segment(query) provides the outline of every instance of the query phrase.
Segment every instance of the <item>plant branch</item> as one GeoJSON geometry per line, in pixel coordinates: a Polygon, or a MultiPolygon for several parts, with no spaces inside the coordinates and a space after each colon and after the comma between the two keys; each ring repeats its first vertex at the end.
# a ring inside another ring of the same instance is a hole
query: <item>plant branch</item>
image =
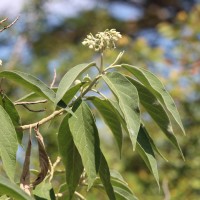
{"type": "Polygon", "coordinates": [[[55,83],[57,74],[56,73],[56,69],[54,67],[54,76],[51,84],[50,87],[52,89],[55,83]]]}
{"type": "Polygon", "coordinates": [[[116,59],[109,67],[116,65],[119,60],[120,60],[124,53],[124,51],[123,51],[121,52],[120,52],[116,59]]]}
{"type": "MultiPolygon", "coordinates": [[[[24,125],[17,127],[17,129],[22,130],[26,130],[30,128],[31,127],[36,127],[44,124],[54,118],[58,116],[63,114],[63,113],[67,111],[63,108],[62,109],[54,111],[53,113],[37,122],[30,124],[24,125]]],[[[83,92],[76,100],[72,102],[67,106],[68,108],[73,106],[75,103],[76,102],[80,100],[85,94],[91,90],[91,89],[96,83],[101,76],[102,75],[98,75],[83,92]]]]}
{"type": "Polygon", "coordinates": [[[110,69],[117,68],[121,68],[121,65],[110,65],[110,66],[106,68],[103,72],[105,72],[110,69]]]}
{"type": "Polygon", "coordinates": [[[100,63],[100,73],[103,72],[103,51],[101,52],[100,63]]]}
{"type": "Polygon", "coordinates": [[[86,200],[81,194],[76,191],[75,192],[74,194],[82,200],[86,200]]]}
{"type": "MultiPolygon", "coordinates": [[[[1,30],[0,28],[0,32],[3,32],[4,30],[9,28],[15,24],[19,18],[19,15],[13,22],[6,26],[4,26],[1,30]]],[[[8,18],[6,18],[2,20],[1,19],[0,24],[1,24],[6,21],[7,21],[8,18]]]]}
{"type": "Polygon", "coordinates": [[[101,96],[105,99],[107,99],[107,98],[104,94],[99,91],[95,89],[90,90],[100,95],[101,96]]]}
{"type": "Polygon", "coordinates": [[[45,103],[48,101],[46,100],[37,100],[39,101],[29,102],[14,102],[14,105],[29,105],[36,104],[45,103]]]}
{"type": "Polygon", "coordinates": [[[31,109],[25,104],[20,104],[29,111],[32,112],[44,112],[46,109],[35,110],[31,109]]]}

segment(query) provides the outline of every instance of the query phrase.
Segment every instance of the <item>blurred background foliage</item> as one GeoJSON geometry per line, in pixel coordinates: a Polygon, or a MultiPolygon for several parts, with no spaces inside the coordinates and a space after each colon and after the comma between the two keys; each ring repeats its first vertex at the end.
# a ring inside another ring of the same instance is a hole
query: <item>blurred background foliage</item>
{"type": "MultiPolygon", "coordinates": [[[[94,60],[99,63],[98,54],[94,54],[91,50],[87,50],[81,43],[84,37],[89,33],[94,33],[115,27],[123,36],[115,51],[107,51],[105,65],[111,63],[116,57],[120,51],[126,51],[121,61],[138,66],[146,67],[160,77],[175,100],[186,130],[187,136],[178,135],[186,159],[185,163],[180,157],[172,145],[168,143],[159,131],[158,127],[153,123],[147,113],[142,114],[148,125],[148,129],[163,154],[168,158],[169,162],[165,162],[162,158],[158,157],[160,180],[162,188],[160,192],[153,177],[137,154],[132,152],[131,144],[124,138],[122,158],[119,158],[116,145],[107,127],[102,126],[102,122],[98,122],[100,134],[103,141],[101,145],[109,162],[110,168],[119,170],[135,193],[141,199],[153,200],[168,199],[178,200],[199,199],[200,193],[200,177],[199,173],[200,165],[200,89],[200,1],[196,0],[126,0],[122,1],[110,0],[97,1],[93,0],[54,0],[50,1],[38,0],[16,0],[10,4],[3,0],[0,5],[0,11],[1,19],[8,16],[10,21],[20,14],[18,22],[11,28],[1,33],[0,42],[0,57],[4,63],[1,69],[12,69],[25,71],[38,77],[50,85],[54,74],[54,68],[58,72],[55,87],[66,71],[77,64],[94,60]]],[[[51,123],[45,125],[42,130],[47,148],[52,161],[56,161],[57,153],[56,134],[60,119],[56,119],[51,123]]],[[[0,86],[12,100],[16,100],[29,92],[5,80],[0,86]]],[[[35,114],[18,107],[22,117],[23,124],[35,121],[49,114],[53,108],[46,104],[49,109],[44,113],[35,114]]],[[[53,184],[57,191],[59,181],[63,182],[62,167],[60,163],[53,184]]],[[[86,199],[107,199],[104,195],[92,190],[86,199]]],[[[24,150],[21,146],[18,153],[19,167],[20,171],[24,155],[24,150]]],[[[38,166],[37,153],[35,149],[32,165],[34,168],[38,166]]],[[[23,143],[26,147],[26,136],[23,143]]]]}

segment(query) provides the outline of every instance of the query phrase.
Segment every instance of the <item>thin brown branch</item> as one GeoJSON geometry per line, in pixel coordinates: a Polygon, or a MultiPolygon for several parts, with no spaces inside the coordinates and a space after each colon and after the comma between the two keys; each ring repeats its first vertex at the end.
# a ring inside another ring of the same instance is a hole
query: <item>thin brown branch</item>
{"type": "MultiPolygon", "coordinates": [[[[65,110],[63,107],[62,109],[54,111],[54,112],[45,118],[44,118],[37,122],[31,124],[25,125],[24,125],[17,127],[17,129],[22,130],[26,130],[30,128],[30,127],[34,127],[33,128],[44,124],[54,118],[64,113],[65,111],[65,110]]],[[[91,89],[96,83],[101,76],[102,75],[98,75],[91,83],[87,88],[87,89],[83,91],[83,93],[74,101],[67,106],[68,108],[73,106],[75,102],[79,101],[87,92],[91,90],[91,89]]]]}
{"type": "Polygon", "coordinates": [[[9,18],[6,18],[2,20],[1,19],[0,24],[1,24],[7,20],[9,18]]]}
{"type": "Polygon", "coordinates": [[[18,129],[25,130],[29,129],[31,127],[37,127],[35,126],[44,124],[57,116],[61,114],[65,111],[65,109],[61,109],[56,111],[55,111],[50,115],[45,118],[44,118],[41,120],[37,122],[31,124],[19,126],[18,129]]]}
{"type": "MultiPolygon", "coordinates": [[[[4,26],[1,30],[0,28],[0,32],[3,32],[4,30],[9,28],[15,24],[19,18],[19,15],[13,22],[6,26],[4,26]]],[[[1,24],[6,21],[7,21],[8,18],[4,18],[6,19],[1,20],[0,24],[1,24]]]]}
{"type": "Polygon", "coordinates": [[[21,105],[29,111],[32,112],[42,112],[46,111],[46,109],[34,110],[29,108],[26,104],[23,104],[21,105]]]}
{"type": "Polygon", "coordinates": [[[164,179],[162,183],[162,186],[164,194],[164,200],[170,200],[171,198],[170,191],[169,190],[168,183],[167,179],[164,179]]]}
{"type": "Polygon", "coordinates": [[[50,86],[51,90],[52,89],[55,83],[57,74],[56,73],[56,69],[54,67],[54,75],[53,80],[50,86]]]}
{"type": "Polygon", "coordinates": [[[36,104],[45,103],[48,101],[46,100],[37,100],[39,101],[27,102],[29,101],[25,102],[14,102],[14,105],[29,105],[36,104]]]}

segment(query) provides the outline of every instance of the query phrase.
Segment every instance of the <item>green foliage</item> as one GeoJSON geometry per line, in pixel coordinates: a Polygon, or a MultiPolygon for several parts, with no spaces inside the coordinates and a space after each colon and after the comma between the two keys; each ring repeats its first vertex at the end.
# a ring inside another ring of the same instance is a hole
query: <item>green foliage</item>
{"type": "Polygon", "coordinates": [[[0,153],[4,168],[4,169],[6,172],[11,181],[14,181],[15,172],[16,168],[16,155],[18,143],[17,139],[17,135],[13,124],[10,117],[6,111],[4,110],[2,106],[0,106],[0,139],[1,137],[0,144],[0,153]]]}
{"type": "MultiPolygon", "coordinates": [[[[31,75],[22,72],[10,71],[6,71],[0,72],[0,77],[4,77],[12,80],[31,90],[40,97],[50,100],[51,106],[56,108],[50,115],[44,117],[36,123],[25,125],[21,125],[14,105],[6,96],[1,98],[2,106],[0,106],[1,117],[0,124],[0,132],[1,136],[0,149],[1,156],[4,168],[9,178],[14,181],[17,145],[18,145],[16,129],[21,131],[30,130],[34,129],[39,147],[38,149],[41,172],[37,174],[37,178],[34,184],[30,183],[29,173],[24,173],[20,180],[23,185],[22,189],[17,188],[18,196],[24,194],[23,190],[33,195],[37,199],[72,199],[84,198],[82,195],[83,191],[87,192],[96,188],[106,191],[109,200],[135,200],[137,198],[120,175],[111,171],[101,148],[98,127],[96,124],[96,119],[95,110],[98,110],[105,123],[110,129],[117,143],[120,153],[123,145],[123,132],[127,133],[126,137],[131,141],[133,148],[139,154],[146,164],[159,186],[159,179],[157,163],[155,152],[161,155],[149,132],[146,130],[141,113],[140,102],[167,136],[168,140],[172,142],[182,154],[182,152],[180,148],[171,124],[175,125],[184,132],[183,126],[180,117],[173,100],[158,78],[150,72],[145,69],[126,64],[116,65],[123,54],[124,53],[120,53],[116,60],[105,69],[103,62],[103,50],[106,48],[101,48],[101,57],[99,67],[95,62],[77,65],[66,73],[61,80],[58,87],[54,90],[50,88],[41,81],[31,75]],[[64,166],[63,173],[57,181],[59,186],[55,190],[50,183],[59,171],[56,168],[59,161],[57,161],[53,164],[47,158],[48,151],[45,150],[45,143],[42,136],[39,132],[39,128],[44,124],[61,115],[65,115],[60,125],[56,127],[58,133],[57,138],[59,150],[56,155],[61,157],[64,166]],[[108,88],[114,97],[109,98],[100,92],[100,82],[107,84],[108,88]],[[86,70],[94,66],[99,70],[93,79],[87,75],[81,80],[86,70]],[[52,167],[47,175],[48,166],[52,167]],[[41,184],[35,184],[40,182],[41,178],[43,180],[41,184]],[[96,108],[92,109],[91,102],[96,108]],[[127,76],[127,69],[131,76],[127,76]],[[91,96],[91,92],[97,92],[91,96]],[[83,189],[87,186],[87,191],[83,189]],[[55,194],[54,195],[54,191],[59,191],[55,194]],[[33,185],[33,191],[30,190],[33,185]]],[[[117,39],[114,33],[111,38],[99,33],[100,41],[104,41],[111,40],[112,45],[107,45],[112,47],[117,39]]],[[[13,188],[8,188],[1,194],[12,197],[13,188]]],[[[31,102],[21,102],[21,105],[41,103],[41,100],[31,102]]],[[[24,162],[24,169],[31,172],[26,162],[24,162]]],[[[20,98],[24,100],[28,97],[20,98]]],[[[111,32],[115,33],[114,28],[111,32]]],[[[30,98],[33,94],[27,96],[30,98]]],[[[30,157],[26,158],[29,161],[30,157]]]]}

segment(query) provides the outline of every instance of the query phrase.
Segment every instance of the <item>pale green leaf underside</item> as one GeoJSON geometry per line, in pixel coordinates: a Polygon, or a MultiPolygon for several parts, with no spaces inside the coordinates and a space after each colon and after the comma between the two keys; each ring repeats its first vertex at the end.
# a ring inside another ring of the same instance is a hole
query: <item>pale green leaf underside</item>
{"type": "Polygon", "coordinates": [[[123,67],[133,74],[144,86],[154,94],[165,107],[170,114],[172,118],[173,121],[174,119],[176,123],[183,133],[185,134],[185,131],[182,124],[179,113],[173,100],[169,93],[166,90],[161,82],[155,75],[148,71],[142,68],[140,68],[133,66],[125,64],[122,64],[122,68],[123,67]]]}
{"type": "Polygon", "coordinates": [[[100,113],[103,118],[105,122],[112,132],[116,140],[118,145],[119,151],[121,154],[122,142],[122,130],[120,122],[116,115],[115,110],[115,109],[109,101],[105,99],[101,99],[97,97],[90,97],[89,100],[91,100],[91,101],[100,113]]]}
{"type": "Polygon", "coordinates": [[[56,95],[56,99],[55,104],[56,104],[62,99],[65,94],[70,88],[79,75],[89,68],[90,67],[95,66],[96,64],[92,62],[93,63],[88,63],[80,64],[72,68],[64,75],[59,84],[58,89],[56,95]]]}
{"type": "Polygon", "coordinates": [[[141,104],[143,105],[146,110],[158,125],[167,137],[175,146],[179,151],[182,157],[184,157],[182,152],[175,135],[174,135],[171,123],[169,118],[165,110],[158,100],[157,100],[156,96],[151,93],[146,87],[137,81],[129,77],[127,77],[130,82],[137,88],[141,104]]]}
{"type": "Polygon", "coordinates": [[[5,195],[6,193],[6,195],[11,197],[17,200],[35,200],[29,196],[19,188],[19,186],[11,182],[5,178],[1,176],[0,177],[0,193],[1,195],[5,195]]]}
{"type": "Polygon", "coordinates": [[[69,128],[68,119],[69,121],[69,114],[67,114],[64,118],[59,128],[58,135],[58,141],[59,151],[62,158],[62,160],[66,170],[65,172],[66,174],[66,178],[67,184],[65,188],[69,193],[68,199],[71,199],[77,186],[79,182],[80,177],[83,171],[83,166],[81,158],[75,145],[74,144],[70,129],[69,128]]]}
{"type": "Polygon", "coordinates": [[[115,96],[117,97],[119,104],[119,106],[124,116],[127,127],[131,141],[132,141],[133,149],[135,149],[136,141],[140,125],[140,119],[139,100],[138,93],[136,88],[122,75],[116,72],[111,72],[113,73],[108,73],[105,75],[103,75],[103,78],[106,83],[112,91],[115,96]]]}
{"type": "Polygon", "coordinates": [[[3,108],[4,107],[0,106],[0,152],[1,158],[3,162],[3,166],[6,173],[10,179],[10,180],[14,181],[15,170],[16,166],[16,154],[18,146],[17,135],[15,129],[9,116],[3,108]]]}
{"type": "Polygon", "coordinates": [[[31,91],[36,93],[52,101],[53,103],[55,100],[55,93],[44,83],[42,81],[31,75],[23,72],[15,71],[3,71],[1,72],[0,73],[0,77],[4,77],[9,79],[15,81],[15,83],[19,84],[26,88],[31,90],[31,91]]]}
{"type": "Polygon", "coordinates": [[[94,121],[94,118],[88,106],[85,102],[81,102],[81,103],[78,108],[74,111],[74,113],[76,117],[72,116],[70,117],[69,121],[69,125],[75,145],[77,148],[81,156],[84,167],[88,176],[88,189],[90,189],[96,177],[96,174],[99,168],[100,160],[100,155],[99,140],[98,131],[94,121]]]}

